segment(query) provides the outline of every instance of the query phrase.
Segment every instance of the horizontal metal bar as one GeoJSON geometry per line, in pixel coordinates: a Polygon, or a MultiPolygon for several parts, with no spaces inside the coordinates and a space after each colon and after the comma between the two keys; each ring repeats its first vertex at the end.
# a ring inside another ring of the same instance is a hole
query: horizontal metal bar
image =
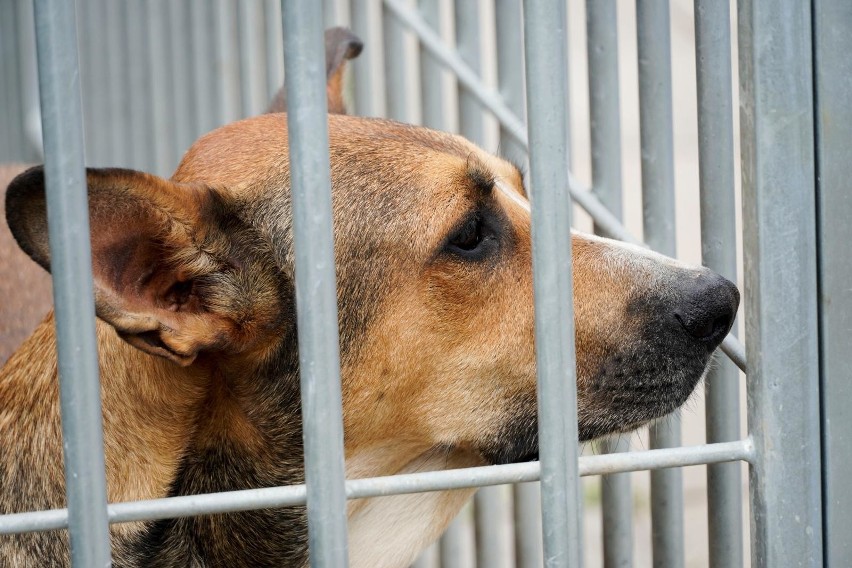
{"type": "MultiPolygon", "coordinates": [[[[458,81],[469,90],[472,95],[498,119],[505,131],[525,148],[529,148],[525,124],[509,107],[498,92],[485,85],[481,79],[462,59],[457,52],[445,45],[440,37],[419,14],[398,0],[383,0],[391,14],[416,33],[422,45],[457,76],[458,81]]],[[[612,238],[642,246],[647,246],[627,230],[623,225],[588,188],[568,172],[568,189],[572,199],[584,209],[592,218],[596,226],[612,238]]],[[[744,346],[736,337],[728,335],[719,347],[743,372],[748,373],[744,346]]]]}
{"type": "MultiPolygon", "coordinates": [[[[115,503],[108,505],[109,523],[116,523],[173,518],[204,514],[209,514],[304,505],[306,496],[305,485],[288,486],[174,497],[149,500],[115,503]]],[[[536,481],[540,478],[539,462],[522,463],[349,480],[346,483],[346,499],[354,499],[536,481]]],[[[579,474],[585,476],[739,461],[753,462],[754,445],[750,437],[739,441],[676,448],[579,457],[579,474]]],[[[0,535],[61,529],[67,528],[68,518],[67,509],[50,510],[0,515],[0,535]]]]}

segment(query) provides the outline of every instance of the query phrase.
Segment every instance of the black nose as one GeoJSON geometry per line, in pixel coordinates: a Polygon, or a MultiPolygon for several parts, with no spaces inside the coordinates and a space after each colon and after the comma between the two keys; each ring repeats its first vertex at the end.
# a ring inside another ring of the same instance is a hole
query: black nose
{"type": "Polygon", "coordinates": [[[715,348],[729,332],[734,320],[739,303],[740,296],[736,286],[728,280],[710,270],[704,270],[694,277],[685,278],[679,287],[681,293],[674,306],[674,317],[686,333],[694,339],[706,344],[711,349],[715,348]]]}

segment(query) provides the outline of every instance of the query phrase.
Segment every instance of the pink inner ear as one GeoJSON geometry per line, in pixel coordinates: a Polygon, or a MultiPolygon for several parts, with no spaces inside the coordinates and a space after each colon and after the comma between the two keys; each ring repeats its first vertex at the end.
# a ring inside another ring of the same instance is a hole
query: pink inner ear
{"type": "Polygon", "coordinates": [[[169,308],[176,298],[169,298],[169,292],[176,283],[175,271],[167,263],[166,250],[153,236],[156,232],[155,228],[150,226],[150,217],[143,215],[134,217],[122,216],[121,222],[99,223],[97,227],[93,224],[92,244],[93,266],[96,285],[109,289],[115,295],[123,299],[128,305],[150,308],[169,308]]]}

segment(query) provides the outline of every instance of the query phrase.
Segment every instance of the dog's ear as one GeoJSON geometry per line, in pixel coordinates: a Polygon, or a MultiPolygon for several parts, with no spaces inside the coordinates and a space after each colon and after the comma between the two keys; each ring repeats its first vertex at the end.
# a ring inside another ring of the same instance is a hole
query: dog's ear
{"type": "MultiPolygon", "coordinates": [[[[178,184],[147,174],[121,169],[88,169],[87,177],[96,314],[114,327],[123,339],[144,351],[170,359],[181,365],[190,365],[202,351],[241,352],[277,317],[275,272],[258,260],[258,242],[244,234],[248,230],[232,217],[222,196],[201,185],[178,184]]],[[[43,168],[37,166],[18,176],[9,186],[6,197],[6,215],[11,230],[22,249],[48,271],[50,267],[43,168]]]]}
{"type": "MultiPolygon", "coordinates": [[[[348,29],[341,27],[326,29],[325,36],[326,68],[328,109],[329,113],[338,114],[346,114],[343,92],[343,81],[346,62],[357,57],[363,49],[363,42],[348,29]]],[[[273,99],[267,111],[268,113],[283,112],[287,111],[286,90],[283,85],[273,99]]]]}

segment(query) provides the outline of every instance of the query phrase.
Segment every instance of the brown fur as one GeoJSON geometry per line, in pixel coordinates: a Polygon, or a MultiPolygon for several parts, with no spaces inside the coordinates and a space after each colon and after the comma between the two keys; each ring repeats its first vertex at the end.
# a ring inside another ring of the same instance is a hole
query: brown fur
{"type": "MultiPolygon", "coordinates": [[[[272,114],[228,125],[201,138],[187,153],[171,181],[124,170],[89,170],[88,177],[102,381],[107,474],[110,500],[127,500],[299,483],[303,480],[286,115],[272,114]]],[[[383,120],[329,116],[346,462],[349,477],[388,475],[401,472],[533,459],[537,452],[530,218],[517,203],[524,191],[518,169],[458,137],[383,120]],[[471,225],[481,237],[475,257],[457,247],[471,225]]],[[[632,429],[683,404],[704,371],[713,347],[685,339],[679,329],[663,327],[664,308],[677,300],[684,285],[707,273],[607,241],[577,235],[573,237],[580,438],[632,429]]],[[[53,330],[48,320],[0,372],[0,441],[13,449],[0,456],[0,513],[63,506],[53,330]]],[[[113,526],[111,541],[118,566],[303,566],[306,561],[306,525],[301,507],[113,526]]],[[[352,566],[403,566],[448,523],[471,491],[357,501],[349,506],[352,566]]],[[[9,189],[10,225],[22,248],[48,268],[41,173],[37,168],[17,178],[9,189]]],[[[65,561],[68,553],[64,532],[0,538],[0,556],[20,564],[65,561]]]]}

